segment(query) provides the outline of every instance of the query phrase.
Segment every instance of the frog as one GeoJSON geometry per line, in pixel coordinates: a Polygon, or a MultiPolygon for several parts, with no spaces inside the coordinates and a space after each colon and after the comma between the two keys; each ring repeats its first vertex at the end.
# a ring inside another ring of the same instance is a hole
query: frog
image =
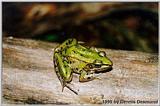
{"type": "Polygon", "coordinates": [[[103,51],[98,51],[96,48],[90,47],[85,46],[80,43],[74,38],[69,38],[60,45],[55,48],[54,51],[53,60],[55,71],[59,80],[60,80],[62,87],[62,93],[65,86],[66,87],[68,88],[76,94],[79,94],[67,85],[72,82],[73,74],[74,73],[79,75],[79,82],[86,82],[91,81],[95,79],[99,79],[94,75],[97,73],[101,73],[106,71],[112,69],[113,63],[106,55],[107,54],[103,51]]]}

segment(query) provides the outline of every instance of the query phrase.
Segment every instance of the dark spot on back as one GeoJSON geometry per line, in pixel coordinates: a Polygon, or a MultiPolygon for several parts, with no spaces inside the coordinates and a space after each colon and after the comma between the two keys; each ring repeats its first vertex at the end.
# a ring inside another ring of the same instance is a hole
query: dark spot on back
{"type": "Polygon", "coordinates": [[[69,44],[74,40],[71,39],[67,42],[69,42],[69,44]]]}
{"type": "Polygon", "coordinates": [[[68,45],[68,42],[66,42],[66,45],[68,45]]]}
{"type": "Polygon", "coordinates": [[[87,79],[91,79],[91,77],[87,77],[87,79]]]}

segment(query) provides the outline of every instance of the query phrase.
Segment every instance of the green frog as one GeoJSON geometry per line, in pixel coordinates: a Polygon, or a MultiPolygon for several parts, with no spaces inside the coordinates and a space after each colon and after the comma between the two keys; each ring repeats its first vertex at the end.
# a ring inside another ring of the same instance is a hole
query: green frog
{"type": "Polygon", "coordinates": [[[93,48],[86,47],[81,45],[76,39],[72,38],[70,38],[54,49],[54,54],[53,58],[55,71],[62,85],[62,92],[65,86],[66,87],[73,91],[75,94],[79,94],[77,92],[70,88],[67,84],[71,82],[72,81],[73,73],[79,74],[79,82],[86,82],[91,81],[97,78],[96,76],[95,78],[95,73],[99,73],[111,69],[113,64],[111,60],[107,57],[105,52],[103,51],[98,51],[97,49],[93,48]]]}

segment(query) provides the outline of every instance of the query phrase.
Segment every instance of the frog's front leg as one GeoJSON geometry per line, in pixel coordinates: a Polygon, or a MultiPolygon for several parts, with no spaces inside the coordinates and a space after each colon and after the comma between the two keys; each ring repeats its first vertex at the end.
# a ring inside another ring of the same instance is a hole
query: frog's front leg
{"type": "Polygon", "coordinates": [[[82,70],[79,77],[79,82],[86,82],[91,81],[97,78],[98,77],[94,77],[94,73],[90,73],[84,70],[82,70]]]}

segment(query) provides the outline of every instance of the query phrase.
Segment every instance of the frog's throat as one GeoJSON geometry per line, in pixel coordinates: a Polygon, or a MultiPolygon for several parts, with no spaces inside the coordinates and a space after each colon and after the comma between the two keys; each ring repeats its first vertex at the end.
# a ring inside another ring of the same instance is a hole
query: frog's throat
{"type": "Polygon", "coordinates": [[[107,66],[103,66],[99,68],[95,68],[89,70],[92,72],[103,72],[107,71],[112,68],[112,65],[105,65],[107,66]]]}

